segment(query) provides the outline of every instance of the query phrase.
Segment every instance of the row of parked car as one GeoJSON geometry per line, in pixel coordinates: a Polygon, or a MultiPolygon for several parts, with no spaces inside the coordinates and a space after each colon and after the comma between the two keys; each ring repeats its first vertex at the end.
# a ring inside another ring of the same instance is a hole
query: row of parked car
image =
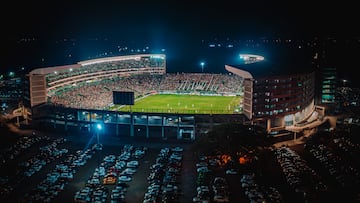
{"type": "Polygon", "coordinates": [[[194,203],[198,203],[221,202],[229,202],[229,186],[227,180],[223,177],[214,175],[214,169],[219,167],[219,162],[221,161],[214,158],[209,159],[205,156],[201,156],[200,161],[196,165],[197,178],[196,185],[196,196],[192,198],[194,203]]]}
{"type": "Polygon", "coordinates": [[[58,144],[63,143],[67,140],[63,138],[59,138],[54,140],[49,144],[45,146],[39,147],[39,153],[31,157],[27,160],[23,162],[20,163],[19,166],[23,166],[24,174],[27,178],[28,177],[32,176],[34,173],[38,172],[45,166],[54,160],[59,158],[68,153],[68,149],[64,148],[60,149],[57,148],[58,144]]]}
{"type": "Polygon", "coordinates": [[[25,195],[24,201],[29,202],[52,202],[55,197],[62,191],[63,191],[66,184],[73,179],[74,175],[78,170],[82,166],[86,164],[89,159],[91,159],[96,151],[93,147],[88,149],[76,151],[74,154],[68,154],[65,158],[65,160],[58,164],[48,173],[46,175],[45,179],[38,184],[35,188],[25,195]]]}
{"type": "Polygon", "coordinates": [[[39,171],[47,164],[52,160],[58,158],[50,154],[44,156],[40,146],[39,150],[34,149],[35,145],[40,145],[47,144],[44,146],[53,146],[64,141],[62,139],[58,139],[52,140],[47,136],[25,136],[21,137],[18,137],[18,140],[14,144],[3,149],[0,156],[2,160],[0,165],[0,169],[4,169],[9,167],[14,169],[6,173],[2,173],[0,179],[0,199],[6,198],[12,193],[14,189],[20,185],[23,180],[33,175],[34,173],[39,171]],[[36,150],[36,153],[25,161],[19,161],[32,150],[36,150]]]}
{"type": "Polygon", "coordinates": [[[325,168],[332,178],[336,180],[336,181],[342,188],[346,188],[359,187],[360,185],[360,174],[354,163],[347,161],[343,153],[343,157],[336,154],[330,148],[323,144],[313,145],[307,149],[316,160],[325,168]]]}
{"type": "Polygon", "coordinates": [[[304,195],[308,194],[314,194],[318,192],[324,192],[328,190],[328,186],[323,183],[322,179],[313,169],[309,167],[307,163],[304,159],[300,157],[300,155],[293,150],[283,145],[282,147],[275,149],[274,153],[277,160],[282,169],[282,171],[285,177],[287,182],[296,193],[300,193],[304,195]]]}
{"type": "Polygon", "coordinates": [[[250,202],[267,202],[280,203],[284,202],[284,200],[277,188],[269,186],[259,185],[256,180],[255,173],[250,173],[252,174],[243,174],[240,179],[241,187],[244,192],[245,195],[250,202]]]}
{"type": "Polygon", "coordinates": [[[167,147],[163,147],[160,151],[154,163],[150,167],[150,173],[147,178],[148,184],[149,184],[145,193],[143,203],[164,202],[177,202],[179,198],[180,190],[179,183],[178,179],[181,174],[182,163],[183,155],[183,148],[179,147],[175,147],[171,148],[167,147]]]}
{"type": "Polygon", "coordinates": [[[1,167],[5,166],[8,162],[15,159],[19,156],[25,151],[35,144],[45,140],[49,140],[51,139],[47,136],[20,136],[14,144],[10,146],[4,147],[6,148],[1,149],[0,154],[0,167],[1,167]]]}
{"type": "Polygon", "coordinates": [[[130,185],[126,182],[130,182],[132,180],[132,176],[136,173],[139,163],[138,159],[142,158],[145,154],[147,148],[143,147],[135,147],[132,145],[124,145],[121,150],[120,155],[110,154],[105,156],[99,166],[95,168],[94,172],[89,178],[86,183],[84,187],[75,193],[74,198],[74,202],[106,202],[110,193],[110,199],[112,203],[119,202],[124,202],[127,188],[130,185]]]}

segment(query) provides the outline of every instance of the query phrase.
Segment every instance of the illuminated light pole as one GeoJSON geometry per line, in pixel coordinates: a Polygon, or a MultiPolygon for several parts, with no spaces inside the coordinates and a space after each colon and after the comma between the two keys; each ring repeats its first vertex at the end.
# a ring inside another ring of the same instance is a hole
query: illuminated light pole
{"type": "Polygon", "coordinates": [[[342,80],[343,84],[343,87],[346,87],[346,83],[349,82],[345,79],[342,80]]]}
{"type": "Polygon", "coordinates": [[[102,128],[102,125],[101,124],[97,124],[96,126],[97,130],[97,144],[99,147],[100,142],[99,144],[99,133],[102,128]]]}
{"type": "MultiPolygon", "coordinates": [[[[97,124],[96,125],[97,141],[97,147],[95,148],[103,150],[102,149],[102,147],[100,147],[99,136],[99,134],[102,129],[102,125],[99,123],[97,124]]],[[[98,162],[97,164],[99,168],[100,165],[100,160],[102,156],[101,152],[99,153],[97,153],[97,162],[98,162]]]]}
{"type": "Polygon", "coordinates": [[[201,68],[203,73],[204,69],[205,62],[200,62],[201,68]]]}

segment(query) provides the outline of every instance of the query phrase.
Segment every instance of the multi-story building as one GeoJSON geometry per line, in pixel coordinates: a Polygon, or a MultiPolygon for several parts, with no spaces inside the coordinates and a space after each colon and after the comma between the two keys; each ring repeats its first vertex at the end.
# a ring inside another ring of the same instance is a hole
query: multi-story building
{"type": "Polygon", "coordinates": [[[255,63],[246,63],[236,66],[225,65],[226,70],[244,78],[244,88],[243,113],[250,119],[253,124],[265,127],[268,133],[275,134],[280,131],[285,130],[286,126],[290,126],[302,122],[311,116],[316,109],[314,102],[315,84],[315,72],[309,67],[293,64],[286,67],[266,61],[263,57],[259,56],[260,60],[255,63]]]}

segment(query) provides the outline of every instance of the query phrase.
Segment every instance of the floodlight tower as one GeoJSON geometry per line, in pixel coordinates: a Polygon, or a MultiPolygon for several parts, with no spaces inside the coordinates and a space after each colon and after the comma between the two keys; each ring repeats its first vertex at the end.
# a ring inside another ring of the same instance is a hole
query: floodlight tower
{"type": "Polygon", "coordinates": [[[203,73],[204,69],[205,62],[200,62],[201,68],[203,73]]]}

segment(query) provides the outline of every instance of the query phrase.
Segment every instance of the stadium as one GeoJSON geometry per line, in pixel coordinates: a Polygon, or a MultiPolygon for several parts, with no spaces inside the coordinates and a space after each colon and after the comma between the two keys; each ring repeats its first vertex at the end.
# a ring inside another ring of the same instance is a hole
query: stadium
{"type": "Polygon", "coordinates": [[[269,73],[260,68],[253,68],[264,62],[263,56],[245,54],[240,56],[244,61],[240,68],[225,64],[226,74],[194,73],[166,73],[166,56],[162,54],[142,54],[134,55],[110,57],[83,61],[71,65],[34,69],[29,74],[29,99],[32,112],[32,124],[37,127],[58,129],[68,131],[84,131],[90,133],[102,133],[122,136],[184,140],[195,140],[198,129],[196,127],[199,122],[210,122],[217,119],[227,122],[223,118],[234,118],[241,123],[249,123],[263,127],[269,134],[286,130],[286,126],[292,126],[305,120],[315,111],[314,98],[314,72],[298,73],[290,75],[258,75],[255,70],[269,73]],[[132,93],[131,103],[115,103],[114,97],[115,93],[132,93]],[[103,126],[101,130],[96,126],[103,126]],[[245,69],[250,67],[249,72],[245,69]]]}
{"type": "Polygon", "coordinates": [[[242,84],[242,77],[232,74],[166,73],[166,56],[159,54],[143,54],[124,56],[112,57],[83,61],[70,65],[35,69],[29,73],[29,95],[32,112],[32,124],[36,126],[58,129],[62,129],[66,131],[78,130],[92,133],[97,131],[97,124],[105,125],[101,133],[107,133],[119,136],[155,137],[167,139],[195,139],[196,115],[224,115],[240,114],[241,110],[242,84]],[[133,92],[135,105],[114,105],[114,92],[133,92]]]}

